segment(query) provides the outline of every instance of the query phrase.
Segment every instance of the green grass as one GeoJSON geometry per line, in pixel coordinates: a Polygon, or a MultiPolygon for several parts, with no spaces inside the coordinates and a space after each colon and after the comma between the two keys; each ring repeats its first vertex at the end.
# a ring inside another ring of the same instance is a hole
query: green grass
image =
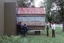
{"type": "MultiPolygon", "coordinates": [[[[56,27],[55,32],[56,37],[54,38],[53,39],[51,33],[52,35],[51,27],[49,30],[49,36],[47,38],[46,33],[46,29],[41,32],[41,35],[27,35],[27,37],[19,36],[10,36],[12,37],[4,36],[0,36],[0,43],[64,43],[64,32],[61,31],[63,30],[59,27],[56,27]]],[[[32,32],[31,31],[31,33],[32,33],[32,32]]]]}

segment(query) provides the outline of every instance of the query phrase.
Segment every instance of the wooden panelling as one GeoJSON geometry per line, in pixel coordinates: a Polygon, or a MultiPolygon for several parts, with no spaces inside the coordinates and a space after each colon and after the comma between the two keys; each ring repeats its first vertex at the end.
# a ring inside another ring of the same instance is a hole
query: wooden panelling
{"type": "Polygon", "coordinates": [[[4,34],[7,35],[15,35],[16,33],[16,3],[14,2],[6,2],[8,3],[4,3],[4,34]]]}

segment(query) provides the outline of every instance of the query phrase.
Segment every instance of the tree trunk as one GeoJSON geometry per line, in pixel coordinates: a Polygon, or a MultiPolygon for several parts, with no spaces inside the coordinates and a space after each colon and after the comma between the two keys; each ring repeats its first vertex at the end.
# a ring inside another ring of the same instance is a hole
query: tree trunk
{"type": "Polygon", "coordinates": [[[64,20],[63,23],[63,30],[62,30],[64,33],[64,20]]]}
{"type": "Polygon", "coordinates": [[[50,26],[51,28],[51,24],[50,22],[50,26]]]}

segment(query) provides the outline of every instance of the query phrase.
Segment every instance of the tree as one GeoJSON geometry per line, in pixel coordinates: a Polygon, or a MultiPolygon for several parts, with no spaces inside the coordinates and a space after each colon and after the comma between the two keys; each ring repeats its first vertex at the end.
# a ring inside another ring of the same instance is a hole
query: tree
{"type": "MultiPolygon", "coordinates": [[[[53,19],[52,20],[56,22],[60,22],[63,23],[63,32],[64,30],[64,0],[60,1],[62,0],[55,0],[51,3],[55,3],[57,7],[58,8],[54,11],[55,10],[51,11],[50,9],[52,16],[55,16],[51,18],[53,19]]],[[[52,7],[51,6],[51,8],[52,8],[52,7]]]]}
{"type": "Polygon", "coordinates": [[[17,2],[19,7],[30,7],[32,0],[18,0],[17,2]]]}
{"type": "Polygon", "coordinates": [[[63,33],[64,31],[64,0],[60,1],[62,0],[57,0],[55,1],[57,5],[57,7],[58,5],[60,9],[58,11],[59,15],[61,16],[58,17],[62,19],[58,19],[63,23],[63,33]]]}
{"type": "Polygon", "coordinates": [[[46,15],[46,22],[47,20],[50,24],[50,28],[51,27],[51,23],[53,19],[52,20],[53,16],[52,17],[51,12],[52,4],[54,0],[47,0],[45,1],[45,5],[46,15]]]}
{"type": "MultiPolygon", "coordinates": [[[[48,6],[46,7],[46,15],[48,14],[49,15],[51,10],[51,5],[52,5],[52,3],[55,3],[57,7],[57,9],[56,10],[58,13],[56,13],[56,19],[53,20],[56,20],[57,19],[58,21],[60,21],[61,23],[63,23],[63,31],[64,31],[64,0],[46,0],[46,5],[48,6]],[[59,19],[57,19],[58,17],[59,19]],[[47,11],[48,10],[48,11],[47,11]]],[[[52,13],[53,14],[53,13],[52,13]]]]}

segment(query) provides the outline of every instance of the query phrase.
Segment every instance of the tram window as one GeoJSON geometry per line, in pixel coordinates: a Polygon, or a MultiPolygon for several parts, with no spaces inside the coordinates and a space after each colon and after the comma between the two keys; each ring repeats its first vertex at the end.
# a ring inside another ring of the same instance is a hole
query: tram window
{"type": "Polygon", "coordinates": [[[17,17],[17,21],[45,21],[45,17],[17,17]]]}

